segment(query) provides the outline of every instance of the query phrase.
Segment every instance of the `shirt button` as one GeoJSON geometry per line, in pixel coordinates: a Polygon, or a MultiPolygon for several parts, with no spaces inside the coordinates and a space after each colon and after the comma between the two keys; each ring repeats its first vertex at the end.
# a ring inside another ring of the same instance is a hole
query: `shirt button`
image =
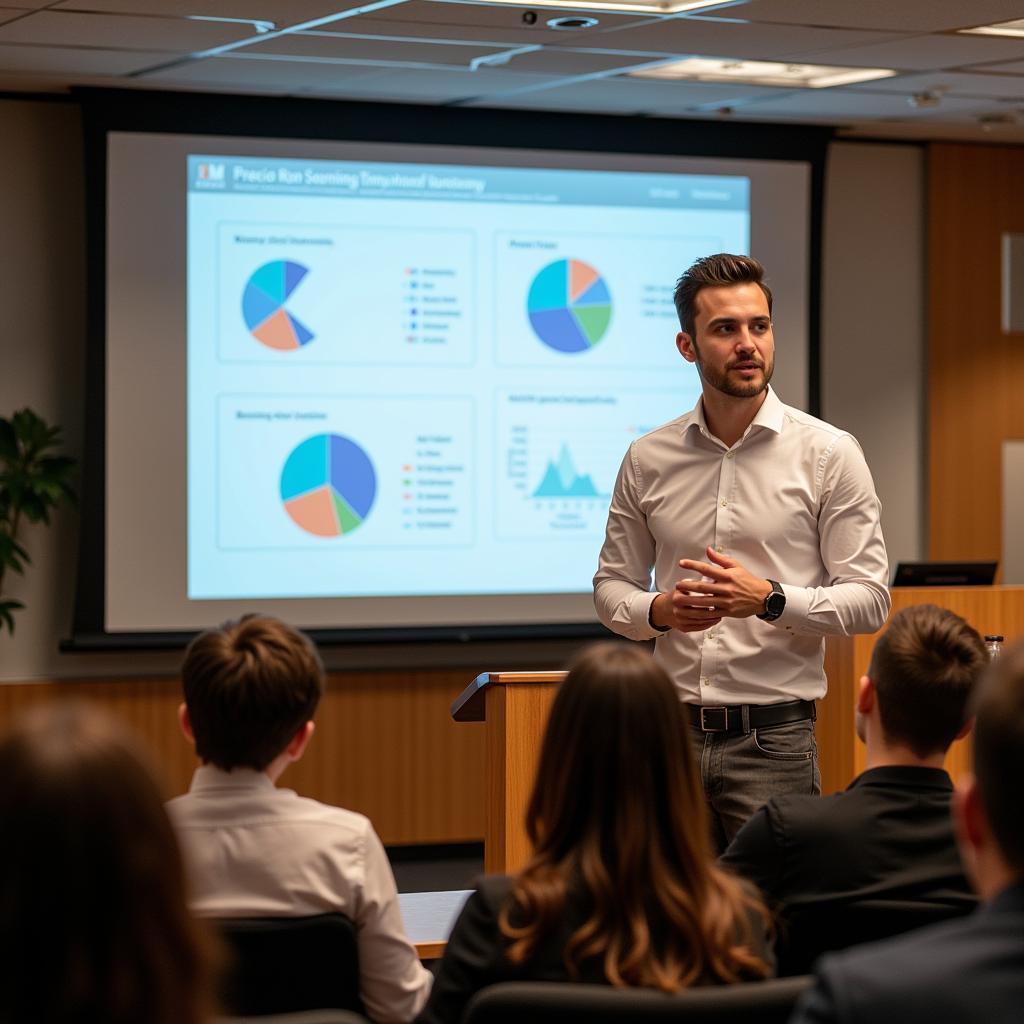
{"type": "Polygon", "coordinates": [[[706,686],[710,683],[707,677],[701,677],[701,685],[706,686]]]}
{"type": "Polygon", "coordinates": [[[713,631],[708,631],[707,635],[709,639],[713,639],[715,638],[717,634],[713,631]]]}
{"type": "Polygon", "coordinates": [[[733,452],[729,452],[725,455],[727,459],[731,459],[735,456],[733,452]]]}
{"type": "Polygon", "coordinates": [[[722,501],[721,502],[721,506],[722,508],[726,508],[728,504],[728,502],[724,500],[722,501]]]}

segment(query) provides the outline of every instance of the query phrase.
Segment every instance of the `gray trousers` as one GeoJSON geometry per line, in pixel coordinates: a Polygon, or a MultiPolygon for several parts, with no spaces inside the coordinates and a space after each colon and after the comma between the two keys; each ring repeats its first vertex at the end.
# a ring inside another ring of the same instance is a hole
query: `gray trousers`
{"type": "Polygon", "coordinates": [[[805,720],[737,734],[705,732],[691,725],[691,743],[699,765],[709,812],[712,841],[717,852],[721,853],[746,821],[772,797],[789,793],[820,794],[821,785],[813,721],[805,720]]]}

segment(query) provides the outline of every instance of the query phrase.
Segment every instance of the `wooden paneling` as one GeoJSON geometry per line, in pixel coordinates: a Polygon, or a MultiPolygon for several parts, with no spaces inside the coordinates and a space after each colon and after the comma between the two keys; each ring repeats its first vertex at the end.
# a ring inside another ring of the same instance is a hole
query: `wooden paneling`
{"type": "MultiPolygon", "coordinates": [[[[820,750],[823,792],[827,793],[842,789],[865,767],[865,748],[856,738],[854,723],[854,704],[857,682],[867,669],[878,632],[872,635],[860,635],[853,638],[829,638],[826,647],[826,670],[829,682],[828,696],[819,706],[817,737],[820,750]]],[[[897,588],[892,591],[892,614],[911,605],[929,603],[950,609],[960,615],[983,635],[992,633],[1004,635],[1008,644],[1024,635],[1024,587],[967,588],[897,588]]],[[[946,759],[946,767],[955,780],[970,768],[970,736],[954,743],[946,759]]]]}
{"type": "MultiPolygon", "coordinates": [[[[1000,325],[1001,233],[1024,231],[1024,147],[934,144],[929,147],[929,196],[928,219],[929,313],[928,387],[929,401],[929,552],[932,559],[999,559],[1001,555],[1001,442],[1006,438],[1024,438],[1024,336],[1002,334],[1000,325]]],[[[884,322],[865,329],[885,330],[884,322]]]]}
{"type": "MultiPolygon", "coordinates": [[[[317,716],[317,730],[304,758],[285,773],[281,783],[311,797],[368,814],[385,843],[422,843],[479,840],[484,833],[483,725],[453,723],[448,707],[473,673],[461,670],[400,673],[332,674],[317,716]]],[[[185,791],[196,763],[191,750],[178,730],[176,712],[180,699],[180,685],[173,679],[125,679],[114,682],[68,681],[0,686],[0,726],[21,710],[48,700],[73,698],[98,705],[128,724],[142,739],[165,778],[169,795],[185,791]]]]}

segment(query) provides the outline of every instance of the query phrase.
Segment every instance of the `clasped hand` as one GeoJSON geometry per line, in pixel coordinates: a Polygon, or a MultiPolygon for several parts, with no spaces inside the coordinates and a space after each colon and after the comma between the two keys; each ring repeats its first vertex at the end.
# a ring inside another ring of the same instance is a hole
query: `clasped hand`
{"type": "Polygon", "coordinates": [[[706,551],[709,562],[685,559],[678,563],[681,569],[697,573],[705,579],[679,579],[671,593],[658,595],[652,607],[651,620],[659,627],[669,626],[684,632],[702,631],[714,626],[726,617],[742,618],[763,612],[765,599],[772,589],[767,580],[754,576],[738,562],[708,546],[706,551]]]}

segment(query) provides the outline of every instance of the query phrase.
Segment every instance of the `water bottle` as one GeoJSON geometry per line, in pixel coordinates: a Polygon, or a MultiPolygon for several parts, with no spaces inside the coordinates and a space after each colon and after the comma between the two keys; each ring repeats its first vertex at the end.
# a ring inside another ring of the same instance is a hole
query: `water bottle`
{"type": "Polygon", "coordinates": [[[984,635],[984,641],[985,647],[990,659],[994,661],[1001,653],[1001,646],[1004,639],[1003,635],[984,635]]]}

